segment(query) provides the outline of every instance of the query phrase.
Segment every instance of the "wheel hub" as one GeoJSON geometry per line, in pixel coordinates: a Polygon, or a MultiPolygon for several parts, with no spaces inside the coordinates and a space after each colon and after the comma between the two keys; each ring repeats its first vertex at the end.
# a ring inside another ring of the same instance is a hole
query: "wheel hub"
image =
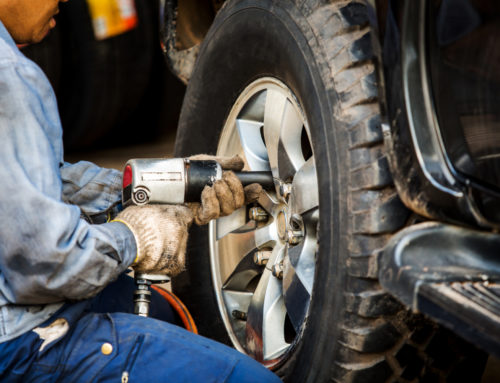
{"type": "Polygon", "coordinates": [[[289,245],[296,245],[300,243],[304,238],[305,233],[304,232],[303,222],[301,216],[297,214],[291,214],[290,215],[288,205],[278,213],[276,220],[276,226],[279,239],[285,243],[289,245]]]}
{"type": "Polygon", "coordinates": [[[281,241],[286,241],[286,237],[288,228],[288,223],[287,225],[288,219],[288,214],[286,210],[287,209],[282,209],[278,214],[276,222],[278,235],[281,241]]]}

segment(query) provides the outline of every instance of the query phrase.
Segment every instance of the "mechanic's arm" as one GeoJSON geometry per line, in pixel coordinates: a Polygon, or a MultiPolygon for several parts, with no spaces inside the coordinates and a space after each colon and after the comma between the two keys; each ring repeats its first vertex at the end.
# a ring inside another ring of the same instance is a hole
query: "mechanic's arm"
{"type": "Polygon", "coordinates": [[[124,224],[117,222],[100,225],[92,225],[80,218],[80,209],[76,206],[64,203],[62,193],[63,187],[59,172],[63,162],[60,125],[55,97],[47,80],[39,68],[16,61],[3,60],[0,65],[7,76],[0,78],[0,142],[2,146],[0,153],[0,214],[2,221],[0,228],[0,293],[13,303],[22,304],[39,304],[90,297],[98,292],[127,268],[134,260],[137,254],[134,236],[124,224]]]}
{"type": "MultiPolygon", "coordinates": [[[[63,163],[61,131],[55,98],[46,78],[37,66],[17,62],[0,62],[4,67],[0,73],[9,72],[7,77],[0,78],[0,142],[4,145],[0,154],[0,214],[5,223],[0,226],[0,293],[10,302],[20,304],[39,304],[92,297],[133,263],[137,271],[175,273],[183,269],[188,227],[192,222],[194,212],[186,206],[150,206],[146,208],[132,207],[125,210],[117,217],[121,221],[97,225],[91,224],[80,218],[80,207],[64,202],[63,185],[60,174],[63,163]]],[[[196,211],[206,217],[207,203],[218,208],[221,214],[230,214],[230,210],[241,207],[243,188],[237,179],[232,182],[226,179],[218,181],[219,190],[207,194],[196,211]]]]}
{"type": "Polygon", "coordinates": [[[63,201],[72,204],[79,206],[84,216],[92,223],[102,223],[108,221],[116,215],[121,209],[122,174],[119,170],[102,168],[90,162],[85,161],[81,161],[73,164],[66,162],[60,167],[61,178],[63,187],[62,192],[63,201]]]}

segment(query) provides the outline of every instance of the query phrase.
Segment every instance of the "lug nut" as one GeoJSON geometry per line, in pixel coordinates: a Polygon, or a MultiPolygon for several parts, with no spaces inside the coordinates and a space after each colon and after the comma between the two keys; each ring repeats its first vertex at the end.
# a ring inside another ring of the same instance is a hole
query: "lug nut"
{"type": "Polygon", "coordinates": [[[288,229],[286,233],[286,241],[291,245],[296,245],[300,243],[303,239],[304,238],[304,234],[302,230],[300,230],[288,229]]]}
{"type": "Polygon", "coordinates": [[[279,192],[281,196],[283,199],[287,199],[290,194],[292,190],[292,185],[288,183],[281,183],[279,187],[279,192]]]}
{"type": "Polygon", "coordinates": [[[271,251],[258,251],[254,253],[254,263],[257,265],[262,266],[266,265],[270,257],[271,253],[271,251]]]}
{"type": "Polygon", "coordinates": [[[247,313],[243,312],[239,310],[233,310],[232,313],[233,318],[244,321],[248,320],[247,319],[247,313]]]}
{"type": "Polygon", "coordinates": [[[268,215],[266,211],[260,207],[253,207],[249,209],[249,218],[250,220],[254,220],[257,222],[263,222],[268,220],[268,215]]]}
{"type": "Polygon", "coordinates": [[[279,279],[282,279],[283,277],[283,271],[284,269],[283,262],[281,262],[272,266],[272,272],[273,276],[279,279]]]}

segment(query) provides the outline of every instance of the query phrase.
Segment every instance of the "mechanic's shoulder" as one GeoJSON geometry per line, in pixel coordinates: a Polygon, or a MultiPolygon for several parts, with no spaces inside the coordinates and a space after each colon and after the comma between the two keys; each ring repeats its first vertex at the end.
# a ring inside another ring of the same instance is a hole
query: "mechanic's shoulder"
{"type": "Polygon", "coordinates": [[[18,75],[27,78],[38,78],[43,73],[39,67],[34,62],[29,59],[19,50],[15,44],[14,45],[4,39],[0,35],[0,71],[5,74],[0,76],[1,77],[6,75],[9,76],[16,71],[18,75]]]}
{"type": "Polygon", "coordinates": [[[13,38],[0,20],[0,65],[9,65],[15,64],[22,61],[22,59],[24,56],[19,50],[13,38]]]}
{"type": "Polygon", "coordinates": [[[6,40],[0,34],[0,65],[4,66],[5,65],[11,65],[17,63],[19,60],[19,52],[16,52],[17,48],[14,44],[14,47],[10,42],[6,40]]]}
{"type": "Polygon", "coordinates": [[[7,35],[5,30],[0,29],[0,67],[10,66],[9,67],[15,66],[20,67],[26,66],[29,67],[34,65],[19,49],[10,36],[11,35],[7,35]]]}

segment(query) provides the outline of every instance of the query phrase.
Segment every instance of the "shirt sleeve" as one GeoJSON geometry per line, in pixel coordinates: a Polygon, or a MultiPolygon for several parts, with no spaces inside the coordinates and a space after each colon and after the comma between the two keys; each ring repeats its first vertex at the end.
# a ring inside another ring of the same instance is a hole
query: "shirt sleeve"
{"type": "Polygon", "coordinates": [[[63,188],[62,191],[63,197],[63,201],[72,204],[79,206],[82,212],[91,222],[98,223],[106,222],[107,218],[114,217],[121,209],[122,173],[117,170],[102,168],[90,162],[84,161],[77,162],[79,163],[71,164],[66,162],[61,166],[60,170],[63,188]]]}
{"type": "MultiPolygon", "coordinates": [[[[64,202],[63,197],[64,183],[61,178],[61,173],[69,174],[63,170],[61,130],[55,97],[48,81],[39,68],[30,62],[0,61],[0,191],[0,216],[2,220],[0,227],[0,293],[7,302],[18,304],[43,304],[72,299],[81,299],[93,296],[126,269],[135,260],[136,246],[133,235],[124,224],[115,222],[98,225],[91,224],[80,218],[80,207],[64,202]]],[[[82,164],[88,170],[82,174],[90,180],[101,181],[103,174],[88,165],[82,164]]],[[[92,200],[100,208],[111,202],[113,193],[109,190],[103,201],[92,200]]],[[[75,200],[84,188],[75,187],[69,195],[75,200]]],[[[81,184],[96,186],[99,182],[85,182],[81,184]]],[[[92,188],[95,197],[99,190],[92,188]]]]}

